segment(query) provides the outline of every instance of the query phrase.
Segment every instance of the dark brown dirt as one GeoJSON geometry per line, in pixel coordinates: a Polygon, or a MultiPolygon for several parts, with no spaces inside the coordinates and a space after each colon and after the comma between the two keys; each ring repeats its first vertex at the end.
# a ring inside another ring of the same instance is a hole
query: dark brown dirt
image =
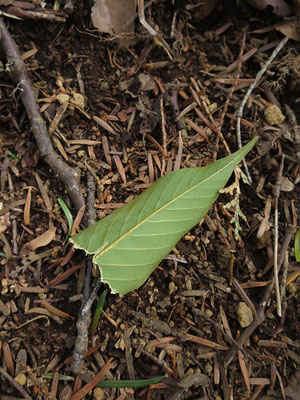
{"type": "MultiPolygon", "coordinates": [[[[248,393],[237,356],[230,364],[226,380],[223,375],[218,379],[220,368],[231,345],[221,312],[223,308],[233,337],[236,341],[243,330],[237,319],[237,304],[244,300],[231,282],[231,274],[240,284],[265,282],[272,278],[271,270],[261,275],[272,256],[274,240],[274,207],[262,240],[256,237],[268,196],[272,196],[282,153],[287,154],[283,174],[290,182],[297,183],[299,167],[295,145],[282,134],[289,126],[272,127],[264,120],[264,109],[269,101],[260,81],[245,109],[243,117],[249,124],[241,126],[244,144],[257,133],[265,145],[273,140],[266,152],[260,154],[256,147],[246,158],[253,180],[251,187],[241,182],[240,206],[247,218],[236,241],[231,221],[234,211],[222,208],[232,197],[222,193],[206,218],[178,243],[169,259],[164,260],[143,286],[122,298],[109,294],[96,334],[89,342],[95,353],[85,358],[85,374],[75,382],[84,385],[113,356],[112,379],[129,379],[125,338],[129,338],[128,352],[132,354],[136,380],[168,373],[168,379],[150,389],[104,389],[103,399],[224,399],[231,391],[235,399],[260,398],[263,394],[283,398],[282,391],[299,369],[299,276],[287,288],[283,303],[284,313],[281,319],[276,314],[275,292],[266,309],[266,320],[254,332],[242,352],[252,388],[248,393]],[[192,385],[183,394],[178,384],[184,376],[205,373],[210,383],[206,386],[192,385]],[[193,342],[189,334],[212,342],[209,346],[193,342]],[[205,290],[207,295],[200,296],[190,290],[205,290]],[[166,338],[162,345],[152,340],[166,338]]],[[[91,117],[97,116],[113,125],[118,135],[110,134],[80,110],[69,109],[59,124],[58,138],[68,157],[68,164],[81,169],[82,190],[86,191],[87,165],[96,177],[96,199],[97,219],[113,212],[113,204],[127,202],[144,190],[151,180],[147,158],[150,153],[156,180],[161,172],[155,160],[166,161],[166,172],[173,169],[178,149],[178,132],[170,103],[165,100],[164,109],[166,120],[168,160],[164,157],[158,146],[142,136],[147,132],[163,147],[161,118],[157,113],[161,89],[179,91],[178,101],[180,112],[194,101],[190,89],[193,78],[200,86],[199,95],[216,105],[209,117],[204,106],[198,108],[218,125],[237,71],[221,75],[222,70],[238,59],[244,30],[249,25],[243,53],[282,38],[275,30],[259,34],[250,32],[279,22],[275,17],[244,8],[234,14],[226,2],[204,21],[186,12],[183,4],[179,4],[178,20],[183,27],[174,40],[170,38],[171,23],[175,9],[166,1],[151,6],[151,16],[174,51],[174,62],[169,61],[162,47],[155,46],[144,60],[142,54],[153,43],[136,20],[136,34],[127,49],[103,35],[91,34],[88,10],[78,10],[64,25],[10,20],[9,29],[23,54],[35,45],[37,53],[25,61],[40,100],[59,93],[58,79],[66,93],[81,92],[76,68],[80,70],[86,98],[85,112],[91,117]],[[109,165],[103,146],[103,135],[119,154],[126,172],[127,184],[123,182],[115,162],[109,165]],[[79,139],[100,140],[102,145],[93,146],[94,152],[86,146],[65,142],[79,139]],[[142,91],[139,76],[142,72],[153,81],[153,90],[142,91]],[[229,21],[232,27],[217,38],[212,33],[229,21]],[[129,133],[127,128],[133,109],[137,112],[129,133]],[[151,63],[167,62],[164,68],[151,68],[151,63]],[[232,83],[225,83],[220,79],[232,79],[232,83]],[[130,80],[125,90],[121,85],[130,80]]],[[[7,226],[0,235],[0,241],[7,258],[1,257],[0,346],[3,367],[15,378],[16,360],[21,349],[26,349],[27,359],[19,368],[18,374],[24,377],[24,389],[34,399],[58,398],[64,386],[70,384],[73,392],[75,378],[65,360],[71,356],[76,334],[75,324],[80,304],[84,269],[79,269],[64,281],[48,289],[47,284],[61,273],[86,261],[82,253],[76,253],[67,265],[61,267],[61,261],[69,249],[62,245],[67,231],[67,221],[56,200],[61,196],[76,217],[75,213],[62,185],[39,156],[19,95],[7,72],[0,73],[0,147],[2,207],[0,227],[7,226]],[[49,229],[50,219],[56,228],[55,240],[27,256],[20,256],[21,246],[49,229]],[[74,318],[40,318],[21,326],[35,317],[43,315],[43,299],[74,318]],[[35,177],[35,171],[41,177],[53,207],[48,213],[35,177]],[[29,186],[33,186],[29,226],[24,224],[24,206],[29,186]],[[57,371],[73,381],[60,380],[56,389],[50,374],[57,371]],[[41,288],[41,293],[31,293],[28,288],[41,288]],[[4,208],[20,200],[16,207],[4,208]]],[[[294,85],[297,75],[291,59],[298,50],[298,44],[290,40],[265,76],[279,104],[289,104],[299,121],[299,86],[294,85]]],[[[208,143],[189,124],[188,136],[184,138],[181,168],[205,165],[212,162],[216,151],[219,159],[227,154],[221,139],[217,150],[217,137],[192,109],[186,116],[208,135],[208,143]]],[[[292,191],[279,193],[279,253],[287,224],[296,223],[299,210],[299,188],[296,184],[292,191]]],[[[231,151],[237,150],[235,114],[248,87],[241,87],[231,96],[222,131],[231,151]]],[[[240,79],[254,78],[273,49],[259,52],[242,65],[240,79]]],[[[0,374],[0,399],[12,399],[21,395],[5,377],[0,374]]],[[[255,307],[259,305],[265,286],[245,290],[255,307]]],[[[288,253],[288,276],[298,271],[292,240],[288,253]]],[[[46,111],[53,120],[59,105],[54,99],[46,111]]],[[[1,60],[5,67],[5,55],[0,51],[1,60]]],[[[89,393],[85,399],[95,398],[96,394],[89,393]]]]}

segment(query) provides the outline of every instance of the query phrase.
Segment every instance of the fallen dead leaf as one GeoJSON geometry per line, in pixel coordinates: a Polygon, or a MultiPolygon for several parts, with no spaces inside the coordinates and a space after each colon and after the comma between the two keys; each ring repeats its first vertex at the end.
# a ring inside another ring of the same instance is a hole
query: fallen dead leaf
{"type": "Polygon", "coordinates": [[[20,253],[21,256],[28,255],[30,251],[35,251],[37,248],[45,246],[49,244],[55,237],[56,227],[50,227],[50,229],[49,229],[40,236],[28,242],[21,248],[20,253]]]}
{"type": "Polygon", "coordinates": [[[300,41],[300,29],[298,21],[290,21],[286,23],[281,25],[276,26],[275,29],[283,34],[290,39],[292,39],[296,41],[300,41]]]}
{"type": "Polygon", "coordinates": [[[100,32],[104,32],[112,34],[118,34],[126,32],[132,32],[134,27],[133,23],[135,14],[136,6],[135,0],[122,0],[121,2],[118,0],[96,0],[93,7],[91,16],[94,27],[98,29],[100,32]]]}
{"type": "Polygon", "coordinates": [[[265,10],[268,7],[272,7],[272,12],[276,15],[280,17],[284,17],[290,15],[291,13],[291,9],[287,3],[283,0],[247,0],[250,5],[256,8],[261,10],[265,10]]]}

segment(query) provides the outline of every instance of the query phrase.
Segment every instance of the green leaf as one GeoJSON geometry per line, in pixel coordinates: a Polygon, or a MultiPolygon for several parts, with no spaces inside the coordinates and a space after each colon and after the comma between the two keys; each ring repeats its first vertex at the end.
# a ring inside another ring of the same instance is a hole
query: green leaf
{"type": "Polygon", "coordinates": [[[299,228],[296,234],[295,239],[294,248],[296,261],[299,262],[300,260],[300,228],[299,228]]]}
{"type": "Polygon", "coordinates": [[[254,138],[251,142],[232,155],[202,168],[188,168],[172,172],[159,179],[144,192],[128,204],[74,236],[70,239],[75,248],[84,250],[88,254],[94,254],[93,261],[100,268],[102,281],[108,283],[113,293],[125,294],[137,288],[143,284],[156,267],[173,248],[183,235],[196,225],[205,215],[218,196],[219,190],[224,187],[234,169],[255,143],[258,138],[254,138]]]}
{"type": "Polygon", "coordinates": [[[107,290],[106,288],[101,295],[97,304],[97,306],[93,316],[93,318],[90,331],[90,336],[93,337],[95,333],[101,316],[106,298],[107,290]]]}
{"type": "Polygon", "coordinates": [[[58,202],[62,209],[68,221],[68,232],[66,237],[63,243],[64,244],[65,244],[69,237],[71,233],[73,224],[73,218],[71,213],[68,207],[64,201],[60,198],[58,198],[58,202]]]}

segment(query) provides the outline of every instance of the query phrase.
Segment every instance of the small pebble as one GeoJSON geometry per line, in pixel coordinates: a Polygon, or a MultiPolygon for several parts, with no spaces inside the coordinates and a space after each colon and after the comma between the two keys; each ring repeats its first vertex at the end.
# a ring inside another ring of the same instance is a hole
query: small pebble
{"type": "Polygon", "coordinates": [[[213,369],[212,365],[208,363],[206,365],[205,363],[204,369],[207,374],[211,374],[213,369]]]}
{"type": "Polygon", "coordinates": [[[237,307],[237,310],[236,310],[238,318],[238,321],[241,327],[244,327],[242,328],[249,326],[253,320],[253,315],[251,310],[247,305],[246,303],[242,302],[240,302],[237,307]]]}
{"type": "Polygon", "coordinates": [[[206,309],[204,313],[205,313],[206,316],[211,317],[212,317],[213,313],[210,309],[206,309]]]}
{"type": "Polygon", "coordinates": [[[61,104],[68,103],[70,99],[70,96],[67,94],[66,94],[61,93],[57,95],[56,98],[59,102],[61,104]]]}
{"type": "Polygon", "coordinates": [[[24,386],[27,380],[26,375],[22,373],[19,373],[14,379],[19,385],[24,386]]]}
{"type": "Polygon", "coordinates": [[[73,94],[73,98],[71,99],[71,103],[78,107],[79,108],[83,110],[85,107],[85,100],[83,96],[79,93],[74,92],[73,94]]]}
{"type": "Polygon", "coordinates": [[[265,111],[264,112],[264,116],[267,122],[271,125],[278,125],[282,123],[285,119],[285,117],[282,113],[279,107],[275,105],[270,105],[272,106],[267,107],[265,111]]]}
{"type": "Polygon", "coordinates": [[[104,398],[104,393],[102,389],[100,388],[95,388],[93,392],[93,398],[96,400],[103,400],[104,398]]]}
{"type": "Polygon", "coordinates": [[[67,384],[61,390],[59,394],[59,400],[70,400],[71,396],[72,396],[73,390],[71,386],[67,384]]]}
{"type": "Polygon", "coordinates": [[[174,282],[170,282],[169,287],[169,295],[170,295],[177,291],[177,288],[174,282]]]}

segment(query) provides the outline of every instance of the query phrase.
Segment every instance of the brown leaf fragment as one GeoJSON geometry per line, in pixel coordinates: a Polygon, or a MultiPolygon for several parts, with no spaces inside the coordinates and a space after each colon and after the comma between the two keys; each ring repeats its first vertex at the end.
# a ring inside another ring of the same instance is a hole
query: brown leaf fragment
{"type": "Polygon", "coordinates": [[[270,347],[281,348],[286,349],[287,348],[287,344],[283,342],[272,340],[259,340],[258,342],[258,346],[265,347],[270,347]]]}
{"type": "Polygon", "coordinates": [[[40,236],[28,242],[21,248],[20,253],[21,256],[28,255],[30,251],[35,251],[37,248],[45,246],[49,244],[55,237],[56,227],[52,227],[49,229],[40,236]]]}
{"type": "Polygon", "coordinates": [[[63,272],[58,275],[52,280],[48,283],[47,288],[52,287],[57,285],[74,273],[76,271],[79,269],[84,267],[86,265],[84,264],[78,264],[64,272],[63,272]]]}
{"type": "Polygon", "coordinates": [[[4,302],[0,299],[0,313],[4,315],[4,316],[8,316],[10,314],[10,310],[9,309],[4,302]]]}
{"type": "Polygon", "coordinates": [[[135,0],[96,0],[92,9],[92,20],[94,27],[98,29],[100,32],[104,32],[112,34],[118,34],[133,31],[134,26],[133,24],[135,13],[136,8],[136,4],[135,0]]]}
{"type": "Polygon", "coordinates": [[[244,358],[244,357],[241,351],[239,349],[238,352],[238,358],[240,367],[244,380],[245,383],[248,391],[250,392],[250,385],[248,371],[244,358]]]}
{"type": "Polygon", "coordinates": [[[27,352],[23,347],[22,350],[21,348],[17,354],[16,361],[16,366],[15,373],[17,376],[20,372],[24,371],[24,368],[27,364],[27,352]]]}
{"type": "Polygon", "coordinates": [[[106,130],[110,133],[114,135],[116,135],[116,133],[112,127],[110,125],[100,118],[96,116],[93,117],[93,118],[95,122],[101,126],[102,128],[106,130]]]}
{"type": "Polygon", "coordinates": [[[281,25],[276,26],[275,29],[279,31],[287,37],[296,41],[300,41],[300,29],[298,21],[290,21],[286,23],[281,25]]]}
{"type": "Polygon", "coordinates": [[[26,312],[26,314],[29,314],[34,313],[47,316],[51,318],[57,322],[58,324],[62,325],[63,323],[63,321],[56,315],[44,308],[40,307],[34,307],[26,312]]]}
{"type": "Polygon", "coordinates": [[[52,204],[49,197],[46,189],[42,181],[37,172],[34,172],[34,175],[35,177],[40,191],[46,207],[47,211],[51,211],[52,209],[52,204]]]}
{"type": "Polygon", "coordinates": [[[85,210],[85,205],[83,205],[79,210],[74,220],[71,233],[71,236],[75,235],[75,234],[78,229],[84,214],[85,210]]]}
{"type": "Polygon", "coordinates": [[[185,389],[189,389],[191,386],[196,385],[202,385],[206,386],[209,385],[210,381],[210,379],[205,375],[200,373],[196,373],[188,376],[184,378],[180,381],[179,386],[183,387],[185,389]]]}
{"type": "Polygon", "coordinates": [[[3,355],[5,362],[7,368],[10,375],[14,376],[14,366],[11,353],[9,344],[6,342],[4,342],[2,347],[3,355]]]}
{"type": "Polygon", "coordinates": [[[251,385],[270,385],[271,382],[269,378],[250,378],[249,381],[251,385]]]}
{"type": "Polygon", "coordinates": [[[217,343],[211,341],[194,335],[188,334],[181,338],[182,341],[190,341],[199,344],[203,346],[209,347],[220,350],[227,350],[228,348],[217,343]]]}
{"type": "MultiPolygon", "coordinates": [[[[113,157],[114,161],[116,165],[121,178],[124,184],[128,183],[127,182],[125,171],[121,160],[119,156],[116,154],[114,154],[113,157]]],[[[116,152],[116,148],[113,146],[111,146],[112,151],[115,152],[116,152]]]]}
{"type": "Polygon", "coordinates": [[[55,315],[65,318],[69,318],[74,319],[74,317],[69,314],[62,311],[58,309],[50,304],[45,300],[42,300],[41,303],[46,309],[55,315]]]}
{"type": "Polygon", "coordinates": [[[30,223],[30,217],[31,199],[31,194],[32,188],[31,185],[28,189],[28,191],[25,204],[24,211],[24,223],[25,225],[29,225],[30,223]]]}

